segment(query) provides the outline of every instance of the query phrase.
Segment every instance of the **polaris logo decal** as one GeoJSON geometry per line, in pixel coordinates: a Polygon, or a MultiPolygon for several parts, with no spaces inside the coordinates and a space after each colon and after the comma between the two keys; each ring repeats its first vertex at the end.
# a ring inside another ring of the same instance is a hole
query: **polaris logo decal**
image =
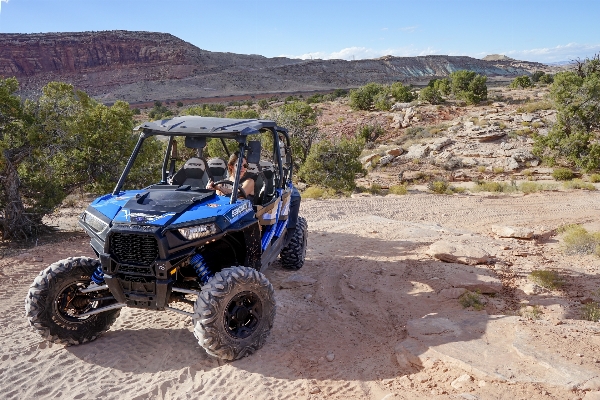
{"type": "Polygon", "coordinates": [[[244,202],[239,206],[231,211],[231,217],[226,218],[232,223],[236,221],[240,218],[245,214],[252,210],[252,208],[250,204],[250,202],[244,202]]]}
{"type": "Polygon", "coordinates": [[[143,223],[150,223],[167,217],[171,217],[175,215],[175,213],[167,213],[158,215],[154,214],[150,214],[131,212],[126,209],[120,212],[124,218],[126,222],[143,223]]]}

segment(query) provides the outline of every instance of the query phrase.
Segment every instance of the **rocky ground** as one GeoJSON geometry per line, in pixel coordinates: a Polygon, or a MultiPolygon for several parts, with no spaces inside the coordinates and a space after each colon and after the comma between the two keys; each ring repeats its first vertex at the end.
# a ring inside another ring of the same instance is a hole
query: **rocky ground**
{"type": "Polygon", "coordinates": [[[417,102],[396,104],[391,112],[354,111],[347,104],[347,99],[320,104],[319,127],[326,137],[354,136],[359,127],[368,125],[382,127],[384,134],[368,146],[361,159],[369,174],[365,179],[359,180],[359,184],[368,187],[374,182],[385,188],[395,184],[425,182],[435,177],[441,177],[451,182],[529,180],[533,181],[551,179],[552,169],[540,165],[540,160],[532,154],[533,133],[545,135],[556,118],[556,111],[549,108],[547,87],[514,91],[503,85],[489,88],[489,102],[474,106],[465,106],[451,101],[436,106],[417,102]]]}
{"type": "Polygon", "coordinates": [[[567,256],[561,252],[561,237],[553,230],[566,223],[581,223],[591,230],[599,230],[600,196],[591,191],[561,191],[522,195],[465,194],[452,196],[415,193],[408,195],[303,201],[301,212],[309,222],[308,256],[304,268],[294,273],[275,265],[265,273],[276,289],[277,317],[266,346],[253,356],[227,364],[211,358],[195,343],[189,317],[126,308],[110,331],[92,343],[74,347],[50,345],[28,327],[22,303],[30,283],[41,269],[53,262],[74,255],[93,255],[83,234],[68,232],[73,227],[80,208],[65,209],[53,220],[67,233],[40,240],[34,248],[8,250],[0,261],[0,382],[11,382],[0,398],[166,398],[369,399],[595,399],[600,398],[600,329],[597,323],[581,320],[582,305],[598,298],[600,259],[593,256],[567,256]],[[547,290],[533,284],[527,275],[537,269],[557,271],[566,283],[559,290],[547,290]],[[468,290],[478,298],[476,306],[464,308],[463,293],[468,290]]]}

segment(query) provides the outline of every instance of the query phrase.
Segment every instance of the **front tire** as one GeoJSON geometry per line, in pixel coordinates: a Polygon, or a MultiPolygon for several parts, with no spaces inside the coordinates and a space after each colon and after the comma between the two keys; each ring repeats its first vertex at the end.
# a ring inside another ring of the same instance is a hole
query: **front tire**
{"type": "Polygon", "coordinates": [[[199,343],[206,351],[210,355],[226,360],[236,360],[252,354],[263,346],[272,328],[276,310],[273,287],[264,275],[254,269],[246,267],[230,267],[218,272],[203,287],[194,307],[194,333],[199,343]]]}
{"type": "Polygon", "coordinates": [[[86,257],[74,257],[59,261],[51,265],[39,274],[31,285],[25,300],[26,315],[30,325],[36,329],[46,340],[56,343],[71,345],[81,344],[96,339],[113,324],[120,313],[120,309],[111,310],[85,317],[78,317],[78,315],[106,305],[115,300],[99,300],[111,296],[108,290],[83,294],[78,289],[89,287],[91,280],[91,276],[100,264],[99,260],[86,257]]]}
{"type": "Polygon", "coordinates": [[[307,222],[303,217],[299,217],[296,226],[295,230],[289,242],[282,250],[280,254],[281,262],[284,269],[296,270],[302,268],[305,260],[307,244],[307,234],[308,226],[307,222]]]}

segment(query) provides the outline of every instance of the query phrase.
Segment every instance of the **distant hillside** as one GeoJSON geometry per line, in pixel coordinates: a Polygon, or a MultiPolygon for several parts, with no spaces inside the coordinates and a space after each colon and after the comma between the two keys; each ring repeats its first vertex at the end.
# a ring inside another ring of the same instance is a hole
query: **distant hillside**
{"type": "Polygon", "coordinates": [[[422,82],[434,77],[443,77],[456,70],[466,69],[490,76],[514,76],[545,68],[543,64],[506,59],[488,61],[459,56],[383,57],[378,59],[350,61],[340,60],[304,60],[206,51],[169,34],[161,33],[121,31],[30,34],[0,34],[0,76],[17,76],[21,85],[21,94],[27,97],[38,96],[41,88],[49,81],[58,80],[69,82],[104,102],[110,102],[121,99],[131,102],[282,92],[321,90],[356,87],[369,82],[391,83],[396,81],[411,82],[422,82]]]}

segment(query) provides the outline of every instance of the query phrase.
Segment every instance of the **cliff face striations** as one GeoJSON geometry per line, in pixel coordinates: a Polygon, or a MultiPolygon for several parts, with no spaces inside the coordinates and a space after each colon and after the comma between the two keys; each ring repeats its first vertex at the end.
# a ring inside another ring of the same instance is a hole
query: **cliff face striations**
{"type": "Polygon", "coordinates": [[[439,56],[409,57],[383,57],[379,59],[354,61],[334,60],[303,60],[205,51],[170,34],[146,32],[107,31],[97,32],[30,34],[0,34],[0,76],[14,76],[19,79],[22,95],[29,97],[38,95],[42,87],[50,81],[59,80],[70,83],[103,101],[111,102],[120,99],[132,102],[162,99],[194,98],[255,93],[318,90],[359,86],[372,81],[381,83],[426,81],[433,77],[443,77],[458,69],[468,69],[490,76],[514,76],[545,67],[541,64],[507,60],[486,61],[467,57],[439,56]]]}

